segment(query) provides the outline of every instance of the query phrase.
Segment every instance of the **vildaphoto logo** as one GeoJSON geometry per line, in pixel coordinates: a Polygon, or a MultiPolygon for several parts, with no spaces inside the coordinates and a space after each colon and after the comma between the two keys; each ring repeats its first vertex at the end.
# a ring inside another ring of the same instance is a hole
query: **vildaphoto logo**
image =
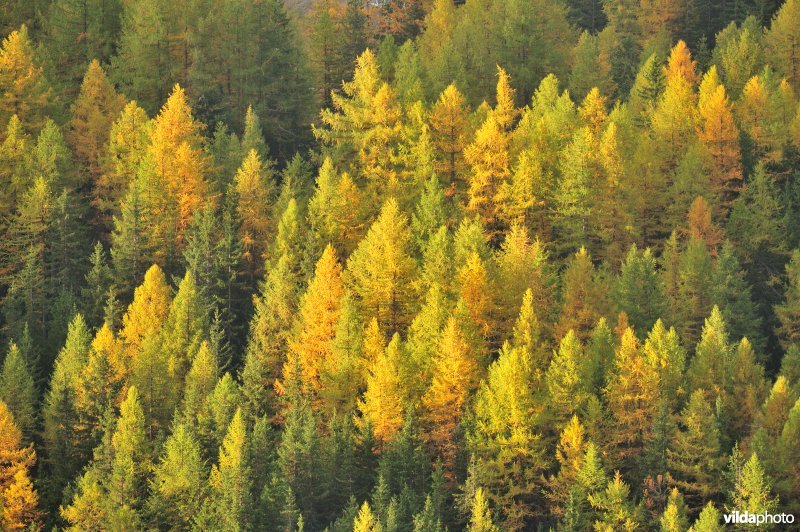
{"type": "Polygon", "coordinates": [[[758,526],[770,524],[791,524],[795,522],[795,518],[794,514],[780,513],[771,514],[766,512],[760,513],[751,513],[747,511],[742,512],[738,511],[734,511],[723,515],[725,524],[754,524],[758,526]]]}

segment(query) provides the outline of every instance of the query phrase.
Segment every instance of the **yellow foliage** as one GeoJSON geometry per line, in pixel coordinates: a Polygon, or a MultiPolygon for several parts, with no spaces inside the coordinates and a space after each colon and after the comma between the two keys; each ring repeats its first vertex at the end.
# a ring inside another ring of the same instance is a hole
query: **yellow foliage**
{"type": "Polygon", "coordinates": [[[167,283],[164,273],[158,265],[153,265],[147,270],[142,284],[135,290],[133,300],[123,317],[123,325],[119,335],[123,345],[125,362],[128,368],[130,363],[139,353],[145,336],[161,327],[168,313],[171,302],[170,288],[167,283]]]}
{"type": "Polygon", "coordinates": [[[328,245],[316,265],[315,273],[301,302],[299,320],[299,334],[290,344],[289,359],[284,370],[285,376],[292,373],[296,367],[301,374],[296,376],[304,389],[318,392],[320,388],[320,373],[325,364],[333,355],[333,344],[341,309],[341,303],[344,292],[341,275],[341,267],[332,246],[328,245]]]}
{"type": "Polygon", "coordinates": [[[395,334],[384,352],[376,359],[368,370],[367,377],[367,387],[363,397],[357,404],[361,415],[355,422],[362,428],[370,428],[376,440],[382,444],[390,443],[395,437],[403,425],[404,403],[404,398],[401,374],[401,356],[399,335],[395,334]]]}

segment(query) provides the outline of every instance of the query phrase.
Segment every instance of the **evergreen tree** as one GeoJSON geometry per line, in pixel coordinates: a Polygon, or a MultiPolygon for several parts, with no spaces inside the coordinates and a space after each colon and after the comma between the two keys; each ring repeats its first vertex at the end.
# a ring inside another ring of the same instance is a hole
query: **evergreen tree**
{"type": "Polygon", "coordinates": [[[5,405],[14,417],[15,424],[21,432],[25,442],[31,442],[37,423],[37,412],[38,394],[27,363],[16,344],[11,343],[5,356],[0,373],[0,399],[5,405]]]}
{"type": "Polygon", "coordinates": [[[651,329],[654,323],[663,315],[666,308],[666,302],[662,291],[661,284],[656,268],[656,261],[649,249],[640,251],[633,245],[630,250],[622,266],[621,271],[614,294],[614,298],[619,310],[625,312],[633,328],[641,334],[651,329]]]}

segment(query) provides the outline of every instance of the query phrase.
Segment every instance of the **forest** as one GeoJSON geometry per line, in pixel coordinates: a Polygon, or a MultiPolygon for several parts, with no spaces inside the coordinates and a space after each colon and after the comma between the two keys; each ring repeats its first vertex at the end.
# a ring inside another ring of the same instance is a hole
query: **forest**
{"type": "Polygon", "coordinates": [[[0,1],[0,530],[160,530],[330,532],[664,531],[787,530],[800,510],[800,0],[41,0],[0,1]],[[725,524],[732,514],[779,516],[781,525],[725,524]]]}

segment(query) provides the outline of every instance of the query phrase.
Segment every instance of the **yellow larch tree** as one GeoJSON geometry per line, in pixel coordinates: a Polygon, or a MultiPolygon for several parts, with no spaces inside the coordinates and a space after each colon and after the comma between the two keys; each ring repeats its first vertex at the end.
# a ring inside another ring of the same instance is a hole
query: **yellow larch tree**
{"type": "Polygon", "coordinates": [[[13,416],[4,402],[0,401],[0,508],[2,512],[0,523],[2,530],[24,530],[30,527],[36,530],[39,516],[38,505],[38,496],[35,491],[28,475],[29,469],[35,464],[36,454],[32,447],[22,447],[22,435],[14,421],[13,416]]]}
{"type": "Polygon", "coordinates": [[[489,113],[486,119],[476,133],[474,140],[464,151],[465,159],[469,166],[467,210],[478,214],[492,237],[497,236],[501,229],[499,225],[503,209],[498,200],[503,184],[511,177],[511,162],[510,153],[511,131],[518,112],[514,105],[514,91],[510,86],[508,77],[503,69],[498,68],[497,105],[489,113]]]}
{"type": "Polygon", "coordinates": [[[298,334],[291,342],[287,361],[284,367],[284,381],[281,387],[286,391],[298,386],[304,391],[315,393],[320,389],[320,372],[333,354],[333,345],[341,310],[341,304],[344,293],[342,278],[342,269],[333,247],[328,245],[316,265],[315,273],[301,301],[298,322],[298,334]]]}
{"type": "Polygon", "coordinates": [[[36,131],[44,124],[52,90],[46,84],[42,68],[35,63],[33,44],[28,35],[27,27],[23,24],[19,29],[12,32],[3,40],[0,52],[0,124],[6,124],[12,115],[17,115],[27,129],[36,131]]]}
{"type": "Polygon", "coordinates": [[[273,194],[272,170],[270,164],[263,162],[256,149],[251,149],[242,163],[234,178],[237,202],[237,210],[241,223],[239,230],[239,235],[243,250],[243,257],[251,283],[262,276],[262,265],[264,264],[271,221],[269,216],[270,204],[273,194]]]}
{"type": "Polygon", "coordinates": [[[455,479],[455,462],[458,449],[457,433],[468,397],[477,384],[477,362],[456,317],[450,317],[444,330],[434,362],[432,383],[422,398],[424,409],[423,419],[426,425],[426,438],[437,456],[441,458],[447,478],[455,479]]]}
{"type": "Polygon", "coordinates": [[[396,199],[390,198],[384,205],[379,216],[357,248],[349,258],[347,270],[349,284],[368,317],[376,317],[382,329],[388,334],[401,330],[410,320],[410,306],[415,296],[411,280],[415,275],[416,265],[410,253],[410,234],[406,216],[402,213],[396,199]]]}
{"type": "Polygon", "coordinates": [[[142,284],[135,289],[133,300],[123,317],[120,336],[123,346],[125,362],[128,368],[132,360],[140,353],[143,339],[149,334],[159,330],[168,314],[171,303],[170,289],[163,271],[158,265],[153,265],[147,270],[142,284]]]}
{"type": "Polygon", "coordinates": [[[726,215],[742,185],[741,151],[739,144],[739,131],[734,120],[731,103],[722,84],[706,84],[704,79],[700,92],[698,109],[701,122],[697,134],[714,163],[710,167],[710,183],[719,200],[719,214],[726,215]]]}
{"type": "Polygon", "coordinates": [[[455,85],[451,84],[442,92],[432,110],[428,119],[433,143],[436,150],[437,157],[435,168],[439,175],[447,178],[449,185],[445,193],[448,197],[453,198],[459,193],[464,193],[459,189],[465,164],[463,158],[463,151],[466,146],[467,142],[469,108],[464,97],[458,90],[455,85]]]}
{"type": "Polygon", "coordinates": [[[78,97],[72,107],[72,113],[67,138],[77,157],[88,171],[93,183],[97,181],[102,172],[100,157],[108,140],[111,127],[125,106],[125,97],[117,92],[97,60],[93,60],[85,73],[78,97]]]}
{"type": "Polygon", "coordinates": [[[202,148],[203,141],[201,133],[204,124],[194,119],[185,91],[176,84],[171,95],[153,121],[148,151],[156,184],[162,185],[166,190],[154,190],[149,193],[162,195],[166,192],[169,196],[168,207],[173,211],[169,213],[157,213],[156,223],[167,224],[175,224],[175,227],[153,228],[158,229],[164,234],[174,234],[178,245],[182,244],[183,234],[192,218],[194,210],[205,201],[210,191],[210,187],[205,177],[208,167],[207,158],[202,148]]]}
{"type": "Polygon", "coordinates": [[[356,418],[356,423],[364,430],[370,430],[381,448],[393,440],[402,427],[405,404],[402,381],[402,354],[399,335],[395,334],[384,351],[376,358],[367,371],[367,386],[362,399],[358,400],[358,409],[361,415],[356,418]]]}

